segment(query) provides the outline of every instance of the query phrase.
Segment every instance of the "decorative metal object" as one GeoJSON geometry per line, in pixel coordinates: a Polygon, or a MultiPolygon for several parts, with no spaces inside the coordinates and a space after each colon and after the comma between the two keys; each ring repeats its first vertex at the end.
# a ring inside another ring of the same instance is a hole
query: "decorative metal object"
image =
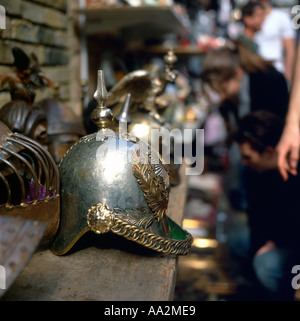
{"type": "Polygon", "coordinates": [[[59,223],[60,200],[59,195],[59,174],[57,166],[48,151],[35,141],[21,134],[11,132],[5,124],[0,121],[0,215],[36,220],[47,224],[43,239],[48,240],[55,236],[59,223]]]}
{"type": "Polygon", "coordinates": [[[86,134],[83,124],[82,119],[73,112],[73,110],[61,102],[57,99],[52,99],[48,98],[42,100],[37,103],[45,114],[47,118],[48,124],[48,143],[47,141],[48,150],[54,159],[58,165],[64,155],[70,147],[82,137],[86,134]]]}
{"type": "Polygon", "coordinates": [[[174,68],[177,58],[172,49],[170,49],[164,57],[165,65],[165,71],[163,72],[146,70],[142,69],[133,71],[127,74],[110,90],[108,99],[107,100],[107,105],[111,107],[114,114],[119,114],[124,103],[128,93],[131,93],[131,111],[133,116],[138,111],[160,113],[168,107],[160,97],[165,90],[167,84],[176,80],[177,72],[174,68]]]}
{"type": "Polygon", "coordinates": [[[167,212],[170,186],[168,174],[158,154],[150,146],[124,131],[115,132],[111,128],[113,124],[113,115],[110,109],[106,107],[107,92],[105,86],[103,73],[100,69],[98,73],[98,85],[94,96],[98,103],[91,116],[93,121],[98,127],[98,132],[82,138],[69,149],[62,160],[59,166],[61,181],[61,216],[59,230],[51,246],[53,253],[57,255],[66,254],[80,238],[84,234],[89,231],[93,231],[98,234],[112,232],[144,246],[165,254],[182,255],[187,254],[190,250],[193,239],[191,235],[166,216],[167,212]]]}
{"type": "Polygon", "coordinates": [[[38,221],[31,220],[26,220],[16,217],[0,216],[0,299],[10,287],[30,259],[40,242],[45,231],[46,224],[38,221]]]}
{"type": "Polygon", "coordinates": [[[167,51],[167,53],[164,57],[165,67],[165,71],[157,77],[156,78],[156,89],[155,93],[157,97],[161,95],[165,90],[166,87],[168,83],[174,83],[177,77],[178,73],[174,68],[175,63],[177,62],[177,58],[172,47],[167,51]]]}
{"type": "Polygon", "coordinates": [[[53,83],[49,79],[42,75],[39,63],[37,57],[33,52],[30,57],[19,47],[12,47],[12,54],[14,58],[13,67],[11,71],[4,74],[0,76],[0,85],[1,89],[8,90],[10,93],[12,101],[21,100],[26,102],[31,105],[34,100],[36,95],[35,90],[43,88],[50,85],[53,89],[53,83]]]}
{"type": "MultiPolygon", "coordinates": [[[[170,49],[164,57],[165,65],[165,71],[161,73],[157,72],[152,72],[144,70],[137,70],[126,75],[117,85],[113,87],[109,93],[108,104],[116,104],[113,108],[114,113],[118,115],[116,118],[119,122],[126,122],[128,127],[128,131],[143,141],[151,145],[151,139],[159,139],[157,135],[164,134],[163,129],[166,129],[169,133],[172,129],[172,124],[167,122],[161,114],[168,106],[161,95],[163,94],[168,83],[175,81],[178,73],[174,68],[177,58],[174,53],[173,49],[170,49]],[[152,129],[160,130],[156,135],[152,129]],[[118,103],[124,101],[123,106],[118,103]],[[126,94],[125,101],[123,100],[126,94]]],[[[169,169],[172,187],[180,183],[180,176],[179,174],[180,164],[174,164],[174,142],[170,140],[170,160],[169,169]]],[[[166,147],[160,142],[159,151],[166,147]]],[[[114,128],[118,129],[118,123],[114,128]]]]}
{"type": "Polygon", "coordinates": [[[10,130],[17,133],[24,135],[36,141],[45,147],[48,141],[48,122],[47,117],[44,111],[36,104],[32,105],[23,100],[17,100],[9,102],[3,106],[0,110],[0,120],[7,125],[10,130]]]}
{"type": "Polygon", "coordinates": [[[33,52],[30,57],[19,47],[13,47],[12,52],[14,59],[12,70],[4,74],[0,75],[0,89],[9,91],[11,96],[11,101],[0,108],[0,121],[4,122],[12,132],[17,132],[33,139],[44,146],[46,145],[48,139],[47,134],[47,120],[46,116],[38,106],[34,105],[35,93],[36,89],[41,89],[50,86],[54,88],[53,84],[49,79],[42,75],[38,60],[33,52]]]}

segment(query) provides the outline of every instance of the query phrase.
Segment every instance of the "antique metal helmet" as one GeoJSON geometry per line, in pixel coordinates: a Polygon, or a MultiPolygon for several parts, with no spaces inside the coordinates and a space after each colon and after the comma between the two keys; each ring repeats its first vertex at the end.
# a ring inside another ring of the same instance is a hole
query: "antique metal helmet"
{"type": "Polygon", "coordinates": [[[15,101],[11,101],[5,104],[0,110],[0,121],[6,124],[11,131],[19,133],[24,135],[32,139],[45,146],[48,140],[48,131],[47,133],[48,124],[47,117],[45,113],[39,106],[35,104],[31,105],[24,100],[17,100],[15,101]]]}
{"type": "Polygon", "coordinates": [[[33,52],[29,57],[20,47],[13,47],[12,52],[14,59],[12,70],[0,75],[0,89],[10,91],[11,101],[0,108],[0,121],[4,122],[12,132],[17,132],[33,139],[45,147],[48,139],[47,134],[47,127],[48,125],[46,115],[34,102],[36,89],[40,89],[49,86],[53,87],[52,82],[47,78],[39,73],[41,73],[40,65],[36,56],[33,52]]]}
{"type": "Polygon", "coordinates": [[[4,123],[0,122],[0,215],[4,215],[9,216],[35,220],[47,223],[46,229],[42,240],[49,240],[54,237],[57,231],[59,223],[60,200],[59,197],[59,175],[58,168],[48,151],[44,149],[41,145],[32,139],[21,134],[12,132],[4,123]]]}
{"type": "Polygon", "coordinates": [[[153,110],[152,111],[138,110],[132,113],[130,102],[131,95],[129,92],[120,113],[116,118],[117,122],[114,126],[114,128],[121,128],[122,126],[126,126],[129,133],[137,137],[141,140],[153,146],[160,153],[161,153],[164,159],[164,163],[167,164],[169,173],[170,183],[171,186],[176,186],[181,182],[179,171],[181,166],[179,161],[178,163],[175,158],[174,141],[174,137],[170,133],[173,129],[171,124],[166,121],[163,117],[153,110]]]}
{"type": "Polygon", "coordinates": [[[149,248],[166,254],[183,255],[189,252],[193,239],[191,235],[166,216],[169,197],[169,179],[168,174],[157,153],[147,144],[125,132],[115,132],[108,127],[112,124],[113,116],[110,110],[105,105],[107,94],[105,87],[103,74],[101,69],[98,73],[98,84],[94,97],[98,102],[98,106],[91,115],[92,119],[99,129],[96,133],[83,137],[68,150],[59,166],[61,181],[61,214],[59,230],[51,246],[52,252],[57,255],[62,255],[67,253],[79,239],[82,235],[89,231],[99,234],[111,232],[149,248]]]}
{"type": "Polygon", "coordinates": [[[125,101],[128,93],[131,93],[131,102],[132,104],[131,109],[134,114],[137,112],[153,112],[158,115],[164,112],[168,105],[162,96],[168,83],[172,83],[176,80],[178,72],[174,68],[177,58],[174,53],[173,49],[170,49],[164,57],[165,66],[165,70],[161,71],[157,66],[148,67],[147,69],[141,69],[135,70],[127,74],[111,88],[107,101],[107,105],[110,106],[114,114],[119,114],[123,104],[125,101]]]}
{"type": "Polygon", "coordinates": [[[179,173],[180,165],[175,163],[174,152],[174,141],[172,136],[170,141],[165,142],[170,138],[169,134],[172,129],[173,125],[163,117],[162,112],[167,110],[170,103],[170,101],[162,96],[168,83],[172,83],[176,80],[178,73],[174,68],[177,58],[171,48],[164,57],[165,66],[164,70],[160,70],[156,64],[146,70],[137,70],[128,74],[110,90],[109,94],[108,104],[112,106],[117,121],[114,127],[118,127],[122,122],[127,124],[128,131],[135,136],[153,146],[160,152],[163,150],[164,160],[168,165],[171,187],[180,184],[180,177],[179,173]],[[120,105],[123,100],[124,102],[123,106],[120,105]]]}
{"type": "Polygon", "coordinates": [[[62,158],[69,148],[83,136],[86,135],[82,119],[73,112],[73,110],[58,100],[54,99],[44,99],[37,103],[46,115],[48,123],[48,150],[58,165],[62,158]]]}

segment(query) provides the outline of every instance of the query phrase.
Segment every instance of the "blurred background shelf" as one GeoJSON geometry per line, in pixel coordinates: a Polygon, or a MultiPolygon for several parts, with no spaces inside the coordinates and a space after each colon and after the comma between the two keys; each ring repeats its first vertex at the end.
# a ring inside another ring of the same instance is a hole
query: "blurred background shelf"
{"type": "MultiPolygon", "coordinates": [[[[159,29],[160,33],[165,32],[175,32],[183,30],[187,28],[182,20],[175,11],[175,10],[168,6],[140,6],[136,7],[117,7],[89,8],[79,9],[75,11],[86,16],[86,31],[87,35],[93,35],[102,32],[106,32],[131,27],[145,27],[152,30],[156,36],[159,29]]],[[[144,32],[144,30],[139,30],[140,32],[144,32]]]]}

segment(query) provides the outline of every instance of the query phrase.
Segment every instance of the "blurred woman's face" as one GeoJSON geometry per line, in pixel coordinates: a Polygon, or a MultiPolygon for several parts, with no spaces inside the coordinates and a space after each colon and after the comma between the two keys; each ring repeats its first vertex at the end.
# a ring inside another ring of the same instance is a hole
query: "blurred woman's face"
{"type": "Polygon", "coordinates": [[[240,81],[235,78],[233,78],[221,84],[217,90],[222,101],[227,100],[235,100],[237,97],[239,93],[240,89],[240,81]]]}

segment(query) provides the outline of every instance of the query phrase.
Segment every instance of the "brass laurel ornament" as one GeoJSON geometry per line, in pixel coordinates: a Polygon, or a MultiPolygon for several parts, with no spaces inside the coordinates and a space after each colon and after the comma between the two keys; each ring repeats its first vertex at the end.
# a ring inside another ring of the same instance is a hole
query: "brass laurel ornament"
{"type": "Polygon", "coordinates": [[[151,162],[152,160],[150,156],[147,163],[143,163],[136,161],[140,155],[139,154],[139,150],[133,148],[132,153],[132,158],[133,162],[132,166],[133,174],[137,179],[143,192],[148,205],[154,213],[154,215],[158,222],[166,215],[169,199],[169,193],[170,191],[169,186],[165,185],[164,175],[162,173],[161,164],[152,164],[151,162]]]}

